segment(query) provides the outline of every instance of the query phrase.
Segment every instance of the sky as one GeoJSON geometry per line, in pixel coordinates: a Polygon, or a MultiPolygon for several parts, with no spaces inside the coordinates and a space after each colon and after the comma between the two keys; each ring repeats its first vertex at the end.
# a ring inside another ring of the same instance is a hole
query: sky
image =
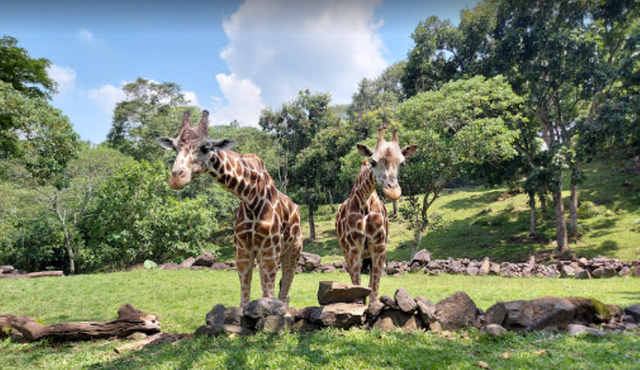
{"type": "Polygon", "coordinates": [[[460,10],[474,7],[478,0],[212,0],[154,0],[119,0],[103,1],[79,0],[0,0],[0,36],[8,35],[19,39],[18,46],[26,49],[32,58],[47,58],[52,64],[47,73],[58,83],[58,91],[50,103],[68,116],[80,138],[96,144],[104,141],[111,126],[112,112],[116,104],[126,98],[120,87],[140,77],[158,82],[172,82],[180,85],[185,96],[192,104],[211,111],[211,125],[226,125],[235,119],[243,126],[258,126],[260,111],[265,108],[278,109],[282,104],[293,101],[301,89],[331,94],[333,104],[348,104],[361,78],[376,78],[388,66],[405,58],[413,45],[411,35],[418,23],[433,15],[458,23],[460,10]]]}

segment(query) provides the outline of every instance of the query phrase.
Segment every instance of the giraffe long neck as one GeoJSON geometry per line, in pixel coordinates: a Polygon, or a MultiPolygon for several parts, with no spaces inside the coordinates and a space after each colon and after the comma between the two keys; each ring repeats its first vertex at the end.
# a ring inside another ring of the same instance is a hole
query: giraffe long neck
{"type": "Polygon", "coordinates": [[[243,202],[252,209],[258,199],[266,195],[271,187],[275,190],[275,185],[265,170],[261,160],[255,157],[244,158],[236,153],[229,151],[216,151],[212,153],[210,160],[210,165],[208,171],[211,176],[243,202]]]}
{"type": "Polygon", "coordinates": [[[376,181],[373,174],[372,166],[368,162],[363,164],[362,164],[359,172],[357,176],[354,184],[349,198],[356,202],[362,208],[366,205],[367,201],[371,195],[375,191],[376,185],[376,181]]]}

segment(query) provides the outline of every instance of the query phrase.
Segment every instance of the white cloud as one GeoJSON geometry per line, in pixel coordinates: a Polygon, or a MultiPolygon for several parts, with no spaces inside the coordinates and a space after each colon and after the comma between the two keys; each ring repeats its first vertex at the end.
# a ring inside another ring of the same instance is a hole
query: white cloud
{"type": "Polygon", "coordinates": [[[75,71],[69,67],[63,67],[53,64],[47,68],[47,73],[49,77],[55,81],[58,85],[58,89],[59,93],[63,94],[73,90],[75,86],[77,76],[75,71]]]}
{"type": "Polygon", "coordinates": [[[103,111],[109,114],[111,114],[117,103],[125,99],[126,95],[121,89],[109,84],[107,84],[98,89],[93,89],[89,90],[88,95],[89,99],[103,111]]]}
{"type": "Polygon", "coordinates": [[[85,42],[90,43],[94,42],[96,40],[95,39],[92,32],[86,29],[80,29],[76,34],[79,39],[85,42]]]}
{"type": "Polygon", "coordinates": [[[250,80],[262,90],[262,95],[267,104],[277,106],[296,97],[299,90],[309,89],[313,92],[330,92],[335,103],[348,103],[356,90],[358,81],[365,77],[376,78],[388,64],[383,55],[385,48],[381,38],[375,33],[381,22],[375,23],[374,12],[381,0],[322,0],[246,0],[230,18],[223,21],[223,27],[230,41],[221,54],[236,81],[250,80]]]}
{"type": "Polygon", "coordinates": [[[213,97],[216,106],[213,110],[212,117],[212,124],[217,125],[228,125],[231,121],[236,120],[242,125],[258,127],[258,122],[260,113],[264,106],[261,100],[261,91],[254,83],[247,79],[238,79],[236,75],[232,73],[231,75],[219,74],[215,76],[226,101],[225,105],[220,97],[213,97]]]}
{"type": "Polygon", "coordinates": [[[197,106],[199,106],[199,103],[195,92],[191,91],[184,91],[183,93],[185,98],[189,104],[197,106]]]}

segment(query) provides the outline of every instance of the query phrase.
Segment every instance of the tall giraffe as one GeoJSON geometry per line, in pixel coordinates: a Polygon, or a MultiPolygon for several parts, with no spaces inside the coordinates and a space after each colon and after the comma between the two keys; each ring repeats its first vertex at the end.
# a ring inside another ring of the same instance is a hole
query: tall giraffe
{"type": "Polygon", "coordinates": [[[301,250],[303,240],[299,207],[288,197],[277,190],[261,159],[253,154],[240,155],[230,150],[237,142],[228,139],[214,140],[209,137],[208,120],[209,111],[204,110],[199,124],[195,127],[191,127],[189,111],[184,113],[179,136],[175,138],[161,138],[156,141],[165,148],[175,150],[177,154],[171,173],[169,184],[173,189],[180,190],[201,173],[206,172],[237,197],[240,201],[235,224],[234,239],[237,268],[241,285],[241,300],[240,307],[244,307],[250,300],[251,281],[255,258],[258,262],[263,297],[274,297],[276,274],[279,262],[282,266],[282,277],[280,281],[279,299],[288,302],[290,289],[301,250]]]}
{"type": "Polygon", "coordinates": [[[369,285],[372,290],[370,297],[370,302],[377,299],[380,279],[385,261],[388,232],[388,220],[386,208],[376,192],[376,183],[380,184],[385,195],[392,200],[397,200],[401,195],[401,189],[397,181],[399,166],[417,150],[416,144],[400,148],[396,129],[393,131],[392,142],[385,141],[383,135],[386,126],[383,125],[379,130],[378,140],[374,151],[365,145],[358,144],[357,149],[362,156],[369,157],[369,161],[363,161],[349,197],[339,207],[336,218],[336,229],[340,244],[351,280],[353,284],[360,285],[362,258],[371,258],[372,262],[369,285]]]}

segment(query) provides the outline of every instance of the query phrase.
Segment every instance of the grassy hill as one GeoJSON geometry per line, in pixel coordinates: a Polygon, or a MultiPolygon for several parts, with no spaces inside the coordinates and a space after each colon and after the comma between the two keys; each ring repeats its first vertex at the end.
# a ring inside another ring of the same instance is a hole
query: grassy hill
{"type": "MultiPolygon", "coordinates": [[[[421,247],[430,251],[435,258],[461,258],[466,257],[479,259],[488,256],[494,261],[524,261],[531,255],[548,255],[555,247],[555,222],[553,206],[550,201],[544,219],[538,219],[538,237],[532,239],[528,237],[530,211],[525,194],[509,195],[505,188],[474,187],[447,189],[428,212],[442,214],[450,223],[450,227],[444,231],[433,232],[422,237],[421,247]]],[[[575,240],[570,241],[571,252],[580,257],[607,256],[629,261],[640,258],[640,176],[621,171],[623,165],[609,162],[598,162],[585,165],[586,180],[580,186],[580,219],[581,235],[575,240]]],[[[302,210],[307,238],[304,251],[320,254],[325,262],[339,261],[343,259],[336,236],[334,224],[335,214],[329,205],[323,205],[315,215],[318,241],[308,240],[308,227],[306,206],[302,210]]],[[[388,260],[406,260],[410,258],[412,233],[400,217],[390,221],[390,238],[387,249],[388,260]]],[[[232,238],[220,239],[222,258],[233,258],[232,238]]],[[[565,208],[568,216],[568,181],[565,185],[565,208]]]]}

